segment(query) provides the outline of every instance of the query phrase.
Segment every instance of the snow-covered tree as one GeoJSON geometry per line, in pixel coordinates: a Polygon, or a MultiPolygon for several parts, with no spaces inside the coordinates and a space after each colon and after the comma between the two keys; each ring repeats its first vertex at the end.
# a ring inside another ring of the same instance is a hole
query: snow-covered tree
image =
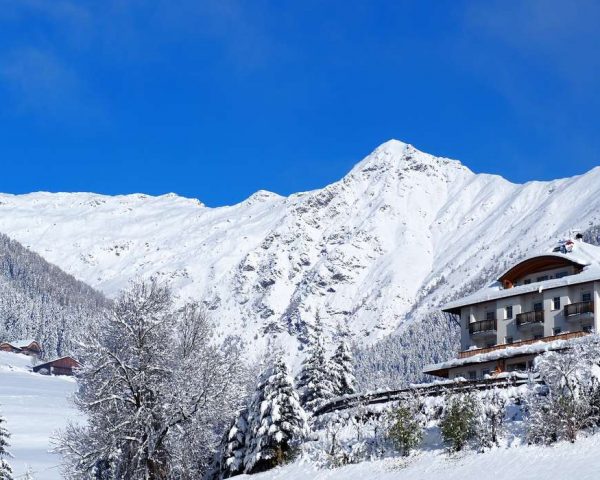
{"type": "Polygon", "coordinates": [[[10,457],[9,451],[6,450],[9,445],[8,440],[10,437],[10,435],[4,426],[6,420],[0,415],[0,480],[13,480],[12,471],[11,467],[6,459],[10,457]]]}
{"type": "Polygon", "coordinates": [[[547,444],[559,440],[575,441],[580,430],[598,424],[600,420],[600,383],[597,376],[600,359],[600,339],[594,334],[574,344],[564,352],[548,352],[536,358],[536,368],[548,389],[546,395],[538,395],[536,391],[531,395],[528,408],[528,438],[531,443],[542,443],[547,444]]]}
{"type": "Polygon", "coordinates": [[[388,431],[388,437],[399,451],[402,455],[406,456],[421,443],[423,435],[424,421],[420,412],[420,401],[411,399],[402,402],[392,413],[392,424],[388,431]]]}
{"type": "Polygon", "coordinates": [[[315,325],[308,354],[302,363],[300,371],[296,378],[296,387],[299,393],[302,406],[307,411],[312,412],[327,400],[334,396],[334,386],[332,380],[332,373],[330,368],[330,364],[327,359],[323,339],[323,334],[322,327],[319,315],[317,315],[315,321],[315,325]]]}
{"type": "Polygon", "coordinates": [[[440,428],[442,436],[448,447],[449,451],[454,452],[462,450],[475,435],[477,426],[477,411],[476,398],[471,394],[459,394],[451,397],[446,403],[446,407],[440,421],[440,428]]]}
{"type": "Polygon", "coordinates": [[[477,419],[476,436],[481,449],[489,448],[495,445],[499,446],[499,440],[504,430],[504,423],[506,412],[506,399],[496,388],[490,391],[482,393],[481,397],[477,401],[478,418],[477,419]]]}
{"type": "Polygon", "coordinates": [[[238,413],[229,427],[224,434],[215,469],[215,478],[228,478],[243,473],[246,453],[246,447],[248,431],[248,413],[245,408],[238,413]]]}
{"type": "Polygon", "coordinates": [[[343,339],[330,360],[330,373],[332,380],[332,387],[334,396],[339,396],[348,394],[352,394],[356,392],[356,381],[354,373],[354,367],[352,354],[348,343],[343,339]]]}
{"type": "Polygon", "coordinates": [[[35,477],[34,472],[31,466],[27,466],[25,472],[21,478],[24,480],[35,480],[35,477]]]}
{"type": "Polygon", "coordinates": [[[177,478],[182,479],[200,478],[213,454],[224,424],[237,407],[242,375],[239,358],[232,357],[232,351],[222,349],[212,341],[211,326],[202,309],[195,303],[176,310],[169,287],[154,280],[136,283],[121,295],[102,326],[95,331],[86,348],[87,353],[78,377],[80,387],[75,399],[76,406],[86,417],[86,425],[70,425],[59,440],[59,448],[65,459],[66,478],[92,478],[102,479],[125,478],[132,480],[177,478]]]}
{"type": "Polygon", "coordinates": [[[262,375],[257,388],[248,409],[248,428],[246,438],[245,473],[252,473],[265,470],[282,463],[289,459],[296,443],[302,440],[307,433],[306,415],[301,405],[291,377],[283,358],[279,357],[271,368],[262,375]]]}

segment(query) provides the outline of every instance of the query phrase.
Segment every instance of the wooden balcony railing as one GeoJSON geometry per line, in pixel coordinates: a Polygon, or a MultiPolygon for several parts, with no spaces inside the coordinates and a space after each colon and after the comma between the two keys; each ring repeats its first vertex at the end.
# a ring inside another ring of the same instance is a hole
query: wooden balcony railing
{"type": "Polygon", "coordinates": [[[520,326],[532,324],[544,324],[544,311],[540,310],[541,311],[532,311],[528,312],[520,313],[516,315],[516,322],[517,326],[520,326]]]}
{"type": "Polygon", "coordinates": [[[594,313],[594,301],[589,301],[587,302],[582,302],[565,305],[564,310],[564,316],[566,317],[588,313],[594,313]]]}
{"type": "Polygon", "coordinates": [[[486,320],[469,323],[469,330],[470,334],[480,333],[487,332],[495,332],[497,329],[497,319],[490,319],[486,320]]]}
{"type": "Polygon", "coordinates": [[[514,342],[510,344],[502,344],[489,347],[462,351],[458,353],[458,358],[465,358],[485,353],[489,353],[495,351],[532,344],[540,342],[549,342],[557,340],[566,340],[581,337],[589,334],[588,332],[580,331],[570,332],[544,337],[537,339],[532,339],[514,342]]]}

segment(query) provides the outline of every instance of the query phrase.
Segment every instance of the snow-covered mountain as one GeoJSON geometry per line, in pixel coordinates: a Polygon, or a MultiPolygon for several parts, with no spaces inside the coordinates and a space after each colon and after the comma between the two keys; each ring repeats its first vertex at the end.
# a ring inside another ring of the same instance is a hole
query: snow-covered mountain
{"type": "Polygon", "coordinates": [[[131,278],[156,274],[169,278],[182,296],[202,299],[213,312],[222,332],[235,332],[258,344],[275,335],[291,350],[304,341],[317,313],[329,329],[344,325],[357,340],[371,342],[405,325],[408,320],[422,318],[441,303],[481,283],[523,254],[548,245],[574,227],[583,229],[600,223],[600,167],[570,179],[516,185],[496,175],[475,174],[459,162],[426,154],[407,144],[394,140],[386,142],[354,167],[344,178],[322,189],[283,197],[262,190],[235,206],[208,208],[198,201],[170,194],[156,197],[146,195],[108,196],[89,193],[35,193],[24,195],[0,194],[0,230],[24,244],[67,272],[110,295],[115,295],[131,278]]]}

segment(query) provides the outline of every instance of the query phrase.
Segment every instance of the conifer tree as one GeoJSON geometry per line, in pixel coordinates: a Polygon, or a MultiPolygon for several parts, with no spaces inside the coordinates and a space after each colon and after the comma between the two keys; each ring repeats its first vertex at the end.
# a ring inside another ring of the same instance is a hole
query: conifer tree
{"type": "Polygon", "coordinates": [[[326,357],[325,348],[323,342],[323,335],[322,326],[318,313],[315,320],[315,326],[310,348],[307,356],[303,362],[299,373],[296,379],[296,387],[299,393],[301,403],[304,409],[311,412],[315,410],[323,403],[334,396],[334,388],[332,380],[332,374],[329,363],[326,357]]]}
{"type": "Polygon", "coordinates": [[[469,393],[464,395],[455,395],[448,400],[446,408],[440,422],[440,428],[442,432],[442,436],[447,444],[450,451],[455,452],[461,451],[475,435],[477,426],[477,410],[475,397],[469,393]]]}
{"type": "Polygon", "coordinates": [[[356,392],[356,381],[354,373],[353,357],[350,349],[346,341],[343,339],[330,361],[333,392],[334,396],[349,395],[356,392]]]}
{"type": "Polygon", "coordinates": [[[248,412],[246,408],[237,414],[230,427],[225,433],[222,443],[218,465],[216,469],[218,473],[216,478],[228,478],[243,473],[244,469],[244,463],[246,452],[246,447],[248,424],[248,412]]]}
{"type": "Polygon", "coordinates": [[[398,407],[392,414],[393,423],[388,432],[388,437],[403,456],[409,455],[411,451],[421,443],[423,436],[424,422],[419,412],[420,404],[416,401],[406,401],[401,403],[398,407]]]}
{"type": "Polygon", "coordinates": [[[7,450],[7,448],[9,445],[8,440],[11,436],[3,425],[7,421],[0,415],[0,480],[13,480],[12,470],[6,459],[11,456],[7,450]]]}
{"type": "Polygon", "coordinates": [[[450,452],[456,452],[462,450],[472,438],[476,435],[477,421],[477,407],[475,397],[471,394],[455,395],[447,401],[447,405],[440,423],[440,427],[443,438],[447,444],[450,452]]]}
{"type": "Polygon", "coordinates": [[[289,459],[295,444],[300,441],[307,433],[306,415],[299,401],[298,394],[294,388],[293,383],[283,358],[279,357],[271,368],[262,376],[257,389],[253,397],[248,410],[248,430],[246,440],[245,473],[252,473],[266,470],[284,462],[289,459]]]}

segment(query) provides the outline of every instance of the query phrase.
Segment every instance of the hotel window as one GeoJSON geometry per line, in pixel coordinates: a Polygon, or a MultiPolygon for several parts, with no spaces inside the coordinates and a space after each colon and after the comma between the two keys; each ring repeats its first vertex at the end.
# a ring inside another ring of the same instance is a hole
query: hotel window
{"type": "Polygon", "coordinates": [[[513,337],[507,337],[509,336],[505,337],[505,343],[508,344],[512,344],[513,342],[513,337]]]}
{"type": "Polygon", "coordinates": [[[535,302],[533,305],[533,310],[536,311],[542,311],[543,309],[543,302],[535,302]]]}
{"type": "Polygon", "coordinates": [[[593,327],[590,325],[585,325],[587,326],[583,326],[583,328],[582,328],[584,332],[589,333],[593,332],[593,327]]]}
{"type": "Polygon", "coordinates": [[[591,294],[590,292],[586,292],[582,294],[582,302],[591,302],[592,299],[591,294]]]}
{"type": "Polygon", "coordinates": [[[555,278],[557,278],[558,279],[563,277],[568,276],[568,272],[566,271],[562,271],[557,273],[556,272],[555,278]]]}
{"type": "Polygon", "coordinates": [[[487,311],[486,314],[486,320],[492,321],[490,320],[495,320],[496,317],[495,312],[496,311],[491,310],[493,311],[487,311]]]}
{"type": "Polygon", "coordinates": [[[505,319],[512,319],[513,317],[513,306],[506,306],[505,309],[505,319]]]}
{"type": "Polygon", "coordinates": [[[486,368],[482,370],[482,377],[485,378],[485,377],[490,375],[491,374],[491,370],[488,368],[486,368]]]}
{"type": "Polygon", "coordinates": [[[527,285],[531,283],[531,279],[525,279],[523,283],[525,284],[523,285],[527,285]]]}
{"type": "Polygon", "coordinates": [[[468,372],[469,376],[469,379],[472,380],[476,380],[477,376],[477,372],[475,371],[470,371],[468,372]]]}
{"type": "Polygon", "coordinates": [[[559,310],[561,307],[561,302],[560,297],[555,297],[554,296],[552,306],[553,304],[553,310],[559,310]]]}
{"type": "Polygon", "coordinates": [[[541,276],[536,278],[536,282],[539,282],[548,280],[548,275],[543,275],[545,276],[541,276]]]}
{"type": "Polygon", "coordinates": [[[534,335],[533,339],[537,340],[542,338],[542,335],[541,334],[537,334],[535,335],[534,335]]]}
{"type": "Polygon", "coordinates": [[[557,327],[553,328],[553,335],[557,335],[561,333],[561,331],[562,331],[560,327],[557,327]]]}

